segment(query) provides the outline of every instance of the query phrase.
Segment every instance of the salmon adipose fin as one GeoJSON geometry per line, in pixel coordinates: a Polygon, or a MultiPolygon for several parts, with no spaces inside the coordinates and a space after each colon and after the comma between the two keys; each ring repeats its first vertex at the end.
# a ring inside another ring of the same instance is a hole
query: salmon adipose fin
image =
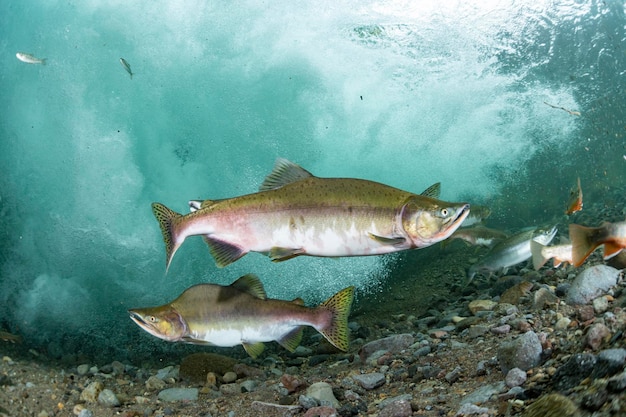
{"type": "Polygon", "coordinates": [[[354,295],[354,286],[350,286],[340,291],[319,306],[318,308],[328,310],[333,313],[331,323],[324,328],[316,329],[333,345],[343,351],[347,351],[349,346],[348,318],[354,295]]]}
{"type": "Polygon", "coordinates": [[[569,224],[569,236],[572,243],[572,260],[575,267],[581,266],[588,256],[596,249],[598,245],[593,243],[591,238],[595,229],[575,224],[569,224]]]}
{"type": "Polygon", "coordinates": [[[180,245],[176,241],[176,223],[182,216],[160,203],[152,203],[152,211],[158,222],[162,232],[163,238],[166,248],[166,271],[168,269],[174,254],[180,245]]]}

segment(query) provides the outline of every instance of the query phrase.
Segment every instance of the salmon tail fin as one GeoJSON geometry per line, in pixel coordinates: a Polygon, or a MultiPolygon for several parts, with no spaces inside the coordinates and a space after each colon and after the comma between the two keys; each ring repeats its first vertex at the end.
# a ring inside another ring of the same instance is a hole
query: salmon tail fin
{"type": "Polygon", "coordinates": [[[595,229],[574,224],[569,224],[569,236],[572,243],[572,262],[575,267],[581,266],[589,255],[593,252],[598,245],[593,243],[591,238],[595,229]]]}
{"type": "Polygon", "coordinates": [[[178,240],[177,235],[176,226],[178,219],[182,218],[182,215],[177,213],[160,203],[152,203],[152,209],[153,213],[159,223],[162,232],[163,238],[166,248],[166,271],[168,270],[174,254],[180,245],[177,241],[178,240]]]}
{"type": "Polygon", "coordinates": [[[328,310],[333,314],[329,324],[318,330],[332,345],[343,351],[347,351],[349,346],[348,318],[353,300],[355,287],[351,286],[340,291],[323,303],[318,308],[328,310]]]}
{"type": "Polygon", "coordinates": [[[543,248],[546,246],[536,241],[531,239],[530,246],[532,256],[532,260],[535,270],[539,270],[548,260],[543,254],[543,248]]]}

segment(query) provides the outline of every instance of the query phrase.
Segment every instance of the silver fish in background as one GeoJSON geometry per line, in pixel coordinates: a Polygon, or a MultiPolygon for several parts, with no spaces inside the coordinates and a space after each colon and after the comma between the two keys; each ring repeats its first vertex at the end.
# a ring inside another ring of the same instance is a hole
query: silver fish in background
{"type": "Polygon", "coordinates": [[[344,352],[348,349],[348,330],[347,321],[354,294],[354,287],[348,287],[340,291],[316,308],[305,307],[302,300],[285,301],[268,298],[258,277],[250,274],[243,276],[230,285],[201,284],[190,287],[171,303],[156,307],[133,309],[129,310],[130,318],[144,330],[156,337],[172,342],[179,341],[194,344],[229,347],[241,344],[251,357],[256,358],[264,349],[263,342],[276,341],[291,352],[295,350],[302,338],[303,326],[312,326],[333,345],[344,352]]]}
{"type": "Polygon", "coordinates": [[[38,64],[45,65],[47,60],[46,58],[38,58],[34,56],[31,54],[19,52],[16,55],[17,59],[25,63],[32,64],[38,64]]]}
{"type": "Polygon", "coordinates": [[[468,275],[470,282],[477,273],[487,274],[490,275],[495,272],[501,270],[528,260],[531,256],[531,241],[534,240],[545,245],[551,242],[557,231],[556,225],[552,227],[526,230],[511,236],[495,245],[485,257],[469,268],[468,275]]]}
{"type": "Polygon", "coordinates": [[[489,217],[491,213],[491,209],[485,206],[476,205],[472,204],[470,213],[460,226],[464,228],[473,226],[482,223],[485,219],[489,217]]]}
{"type": "Polygon", "coordinates": [[[473,227],[462,227],[458,229],[447,239],[441,242],[442,248],[448,245],[453,241],[457,239],[463,240],[466,244],[477,246],[492,247],[499,242],[507,238],[509,236],[504,232],[499,230],[493,229],[478,225],[473,227]]]}
{"type": "Polygon", "coordinates": [[[199,235],[203,236],[218,266],[223,267],[237,260],[249,252],[267,253],[272,261],[284,261],[300,255],[328,257],[378,255],[409,249],[426,247],[445,239],[457,229],[469,213],[469,204],[445,202],[425,195],[418,195],[372,181],[347,178],[318,178],[290,161],[279,159],[257,193],[232,198],[189,203],[193,213],[181,215],[158,203],[152,203],[153,212],[159,223],[166,247],[166,268],[169,268],[172,257],[188,236],[199,235]]]}
{"type": "Polygon", "coordinates": [[[130,65],[124,58],[120,58],[119,60],[122,67],[129,73],[131,80],[133,76],[133,74],[130,65]]]}

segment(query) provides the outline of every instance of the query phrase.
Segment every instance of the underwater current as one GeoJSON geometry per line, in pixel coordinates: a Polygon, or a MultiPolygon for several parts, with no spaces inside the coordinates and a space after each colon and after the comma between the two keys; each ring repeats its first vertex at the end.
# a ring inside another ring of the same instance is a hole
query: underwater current
{"type": "Polygon", "coordinates": [[[147,335],[128,319],[127,308],[165,304],[193,284],[207,282],[227,285],[245,273],[257,273],[271,298],[303,298],[311,305],[352,284],[360,295],[386,291],[397,255],[333,259],[299,257],[276,265],[255,252],[219,270],[200,237],[189,238],[177,253],[166,275],[164,242],[150,206],[155,200],[184,213],[189,199],[219,199],[255,192],[279,156],[291,160],[318,176],[365,178],[417,193],[441,181],[441,199],[487,205],[492,209],[491,226],[513,229],[538,224],[562,215],[569,190],[579,176],[584,184],[586,201],[601,201],[607,189],[624,186],[626,175],[626,25],[624,1],[481,0],[210,2],[4,0],[0,4],[0,329],[22,335],[26,344],[55,358],[79,350],[118,355],[130,349],[139,354],[173,349],[172,345],[147,335]],[[46,64],[29,64],[16,59],[18,51],[46,59],[46,64]],[[133,78],[120,63],[121,57],[129,64],[133,78]]]}

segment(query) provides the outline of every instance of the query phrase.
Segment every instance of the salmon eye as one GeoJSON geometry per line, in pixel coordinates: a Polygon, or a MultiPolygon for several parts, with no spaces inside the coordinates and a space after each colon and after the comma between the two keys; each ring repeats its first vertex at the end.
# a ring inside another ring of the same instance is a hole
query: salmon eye
{"type": "Polygon", "coordinates": [[[156,317],[155,316],[151,316],[150,315],[149,320],[152,323],[156,323],[158,321],[156,317]]]}
{"type": "Polygon", "coordinates": [[[449,213],[449,210],[446,208],[441,209],[441,213],[440,211],[442,217],[447,217],[449,213]]]}

